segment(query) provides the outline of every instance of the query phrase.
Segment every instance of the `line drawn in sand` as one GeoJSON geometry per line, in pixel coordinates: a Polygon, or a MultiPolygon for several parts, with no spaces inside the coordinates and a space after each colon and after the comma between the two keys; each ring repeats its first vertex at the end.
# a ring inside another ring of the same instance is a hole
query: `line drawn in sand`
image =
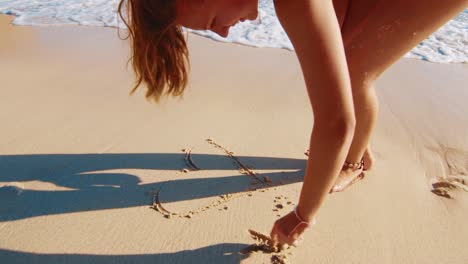
{"type": "Polygon", "coordinates": [[[192,148],[190,149],[182,149],[182,151],[186,153],[185,158],[186,165],[193,170],[201,170],[195,164],[191,158],[191,154],[192,148]]]}
{"type": "MultiPolygon", "coordinates": [[[[159,198],[160,191],[164,186],[163,184],[153,195],[153,208],[160,213],[166,218],[191,218],[196,214],[222,206],[234,199],[247,196],[253,196],[253,193],[258,191],[263,192],[269,191],[274,186],[272,180],[266,176],[260,177],[250,168],[242,163],[239,158],[234,155],[234,152],[230,151],[210,138],[205,141],[217,148],[223,150],[226,155],[231,158],[241,174],[249,176],[252,180],[248,189],[243,193],[226,194],[222,195],[215,201],[210,204],[185,212],[172,212],[166,209],[159,198]]],[[[255,243],[241,250],[240,253],[249,255],[255,252],[261,252],[272,255],[270,260],[272,264],[286,264],[288,261],[288,256],[292,255],[291,247],[278,247],[270,237],[259,232],[249,229],[248,232],[255,241],[255,243]]],[[[191,171],[203,170],[195,164],[191,157],[192,149],[182,149],[185,154],[184,160],[186,164],[191,171]]],[[[289,199],[283,195],[275,197],[274,201],[275,205],[274,211],[284,208],[279,200],[284,199],[288,205],[295,205],[286,199],[289,199]]],[[[189,169],[184,169],[183,172],[188,173],[189,169]]],[[[227,209],[226,205],[223,209],[227,209]]]]}
{"type": "MultiPolygon", "coordinates": [[[[228,157],[232,159],[238,168],[239,172],[252,178],[253,180],[245,193],[226,194],[222,195],[215,201],[210,204],[185,212],[172,212],[166,209],[159,198],[160,191],[164,186],[163,184],[153,195],[153,204],[152,208],[161,213],[164,217],[169,219],[174,218],[191,218],[195,215],[211,209],[219,207],[236,198],[248,196],[252,196],[254,192],[260,189],[261,192],[265,192],[269,190],[269,187],[273,187],[273,183],[269,177],[265,176],[261,179],[253,170],[253,169],[246,166],[235,156],[233,152],[218,144],[212,139],[210,138],[205,140],[214,147],[224,151],[228,157]]],[[[184,158],[186,165],[193,171],[197,171],[202,170],[192,161],[191,154],[192,149],[182,149],[186,154],[184,158]]],[[[186,168],[183,172],[189,172],[186,168]]],[[[226,205],[223,209],[227,209],[226,205]]]]}

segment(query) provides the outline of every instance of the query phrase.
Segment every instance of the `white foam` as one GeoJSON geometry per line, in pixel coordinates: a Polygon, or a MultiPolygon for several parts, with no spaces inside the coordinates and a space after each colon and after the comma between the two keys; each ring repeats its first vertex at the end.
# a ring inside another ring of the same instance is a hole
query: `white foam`
{"type": "Polygon", "coordinates": [[[468,9],[465,9],[462,13],[446,24],[428,38],[422,42],[404,57],[417,58],[433,62],[450,63],[468,63],[468,9]]]}
{"type": "Polygon", "coordinates": [[[116,13],[119,0],[4,0],[0,2],[0,13],[8,14],[17,16],[12,23],[19,25],[32,25],[37,26],[60,25],[84,25],[101,26],[118,27],[120,22],[116,13]]]}
{"type": "MultiPolygon", "coordinates": [[[[0,13],[15,15],[14,24],[39,26],[54,25],[83,25],[117,27],[124,27],[116,12],[119,0],[1,0],[0,5],[0,13]]],[[[405,57],[416,58],[429,61],[443,63],[468,63],[468,9],[467,9],[409,52],[405,57]]],[[[283,48],[293,50],[292,45],[276,17],[272,0],[259,0],[259,6],[260,24],[248,21],[240,23],[231,28],[228,38],[223,38],[212,32],[206,31],[191,31],[195,33],[218,41],[238,43],[252,46],[261,47],[283,48]]]]}

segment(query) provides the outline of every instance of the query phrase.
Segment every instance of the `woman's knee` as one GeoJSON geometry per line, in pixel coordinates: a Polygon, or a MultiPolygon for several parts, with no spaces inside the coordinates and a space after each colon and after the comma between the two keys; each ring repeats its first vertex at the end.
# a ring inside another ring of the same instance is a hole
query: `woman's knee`
{"type": "Polygon", "coordinates": [[[354,108],[356,113],[360,115],[364,113],[368,113],[365,118],[369,118],[369,114],[373,114],[370,116],[375,116],[379,109],[378,97],[375,90],[374,81],[370,81],[363,85],[358,86],[356,85],[352,85],[352,89],[354,108]]]}
{"type": "Polygon", "coordinates": [[[345,51],[348,69],[352,85],[353,91],[360,91],[368,89],[372,87],[380,73],[376,67],[372,67],[371,62],[370,53],[363,51],[360,47],[355,47],[345,46],[345,51]]]}
{"type": "Polygon", "coordinates": [[[351,85],[353,94],[360,94],[372,92],[372,89],[374,89],[374,85],[378,75],[370,71],[368,71],[364,69],[349,67],[349,72],[351,81],[351,85]]]}

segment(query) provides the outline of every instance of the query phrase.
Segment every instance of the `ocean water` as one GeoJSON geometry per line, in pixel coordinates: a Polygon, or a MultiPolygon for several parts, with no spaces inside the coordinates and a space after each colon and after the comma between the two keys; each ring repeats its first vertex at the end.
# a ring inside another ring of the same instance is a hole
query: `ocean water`
{"type": "MultiPolygon", "coordinates": [[[[116,13],[119,0],[0,0],[0,13],[17,16],[12,23],[19,25],[47,26],[54,25],[84,25],[91,26],[124,27],[116,13]]],[[[405,55],[405,57],[415,58],[428,61],[442,63],[468,63],[468,9],[466,9],[405,55]]],[[[293,50],[292,45],[276,17],[272,0],[259,0],[259,20],[254,22],[250,21],[242,22],[231,28],[228,38],[223,38],[210,31],[189,31],[218,41],[238,43],[250,46],[280,48],[293,50]]]]}

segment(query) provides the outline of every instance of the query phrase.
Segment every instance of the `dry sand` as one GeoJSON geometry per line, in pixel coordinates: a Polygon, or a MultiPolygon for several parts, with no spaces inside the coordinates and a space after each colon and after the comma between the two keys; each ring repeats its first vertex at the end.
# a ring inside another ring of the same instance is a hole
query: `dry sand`
{"type": "MultiPolygon", "coordinates": [[[[128,55],[127,43],[117,38],[115,29],[83,27],[20,27],[9,25],[10,17],[0,16],[0,76],[1,86],[0,109],[1,134],[0,149],[0,229],[0,263],[269,263],[271,255],[260,253],[242,256],[237,253],[254,242],[248,232],[248,228],[267,234],[274,221],[291,210],[297,201],[306,160],[305,154],[313,120],[299,67],[294,54],[286,50],[253,48],[232,44],[222,44],[193,35],[189,36],[192,65],[191,83],[183,99],[166,100],[159,105],[146,103],[142,90],[132,97],[127,96],[134,78],[125,65],[128,55]],[[152,208],[154,195],[157,191],[165,209],[185,216],[167,218],[152,208]],[[185,162],[188,149],[192,161],[199,169],[185,162]],[[209,143],[208,138],[228,151],[209,143]]],[[[431,185],[437,177],[466,176],[468,168],[468,67],[464,65],[443,65],[403,59],[386,72],[377,83],[377,92],[381,105],[378,124],[371,143],[378,161],[366,178],[345,192],[331,195],[318,215],[318,224],[308,233],[304,242],[289,258],[291,263],[467,263],[468,255],[465,244],[468,240],[468,196],[460,189],[450,190],[451,199],[434,195],[431,185]]]]}

